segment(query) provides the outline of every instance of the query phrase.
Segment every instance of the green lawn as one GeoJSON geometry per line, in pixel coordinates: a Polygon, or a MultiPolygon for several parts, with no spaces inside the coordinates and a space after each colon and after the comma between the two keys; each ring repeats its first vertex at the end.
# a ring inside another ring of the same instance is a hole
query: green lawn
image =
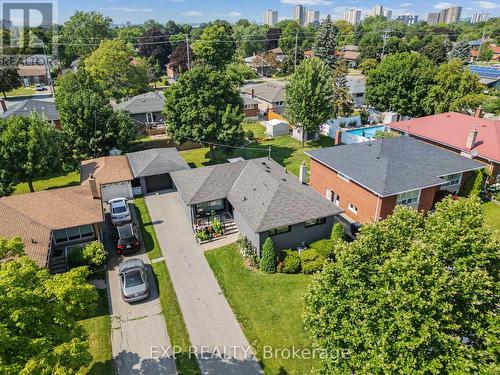
{"type": "Polygon", "coordinates": [[[175,360],[177,371],[179,375],[198,375],[200,372],[196,358],[189,355],[189,348],[191,345],[189,336],[180,308],[174,288],[172,284],[168,270],[165,261],[153,263],[152,266],[157,286],[158,285],[160,301],[170,340],[172,346],[177,346],[183,349],[181,353],[176,354],[175,360]]]}
{"type": "Polygon", "coordinates": [[[263,359],[264,346],[269,346],[275,349],[298,348],[303,349],[312,348],[312,344],[303,326],[302,313],[304,308],[303,295],[311,279],[309,275],[266,274],[259,272],[253,272],[246,268],[236,246],[232,245],[206,252],[206,257],[223,291],[244,331],[245,335],[256,351],[257,356],[263,365],[266,374],[305,374],[310,373],[312,367],[319,364],[319,360],[305,359],[285,359],[281,358],[263,359]]]}
{"type": "Polygon", "coordinates": [[[111,375],[114,373],[113,368],[111,341],[111,319],[109,312],[107,290],[98,290],[99,295],[98,306],[96,310],[92,316],[80,322],[88,334],[89,338],[90,351],[93,357],[92,363],[84,370],[83,374],[96,375],[111,375]]]}
{"type": "MultiPolygon", "coordinates": [[[[71,186],[80,185],[80,175],[79,171],[74,171],[67,174],[49,176],[45,178],[34,181],[34,187],[35,191],[66,187],[71,186]]],[[[21,183],[16,185],[14,191],[11,195],[15,195],[29,193],[29,188],[27,183],[21,183]]]]}
{"type": "MultiPolygon", "coordinates": [[[[215,157],[211,157],[209,148],[203,148],[179,152],[192,167],[198,167],[222,163],[233,157],[241,156],[248,159],[268,156],[268,148],[271,147],[271,157],[294,174],[298,175],[300,163],[305,160],[309,168],[310,158],[303,152],[317,148],[333,146],[335,140],[321,135],[319,141],[315,142],[307,142],[303,149],[299,141],[289,136],[281,136],[270,140],[260,139],[247,146],[253,150],[232,149],[224,150],[219,148],[214,151],[215,157]]],[[[255,123],[251,123],[244,126],[244,129],[252,129],[256,135],[263,133],[263,126],[255,123]]]]}
{"type": "Polygon", "coordinates": [[[497,238],[500,240],[500,205],[494,202],[490,202],[482,205],[485,215],[485,220],[486,224],[496,231],[497,238]]]}
{"type": "Polygon", "coordinates": [[[262,139],[266,138],[265,129],[265,127],[261,124],[257,122],[249,122],[243,124],[243,129],[246,131],[251,130],[254,134],[255,139],[262,139]]]}
{"type": "Polygon", "coordinates": [[[137,198],[134,200],[134,204],[140,228],[141,232],[141,236],[148,256],[151,261],[155,259],[163,256],[161,249],[159,245],[150,215],[144,198],[137,198]]]}
{"type": "Polygon", "coordinates": [[[5,93],[7,97],[18,96],[25,96],[32,95],[36,94],[36,90],[35,92],[34,87],[26,87],[22,86],[22,87],[17,88],[5,93]]]}

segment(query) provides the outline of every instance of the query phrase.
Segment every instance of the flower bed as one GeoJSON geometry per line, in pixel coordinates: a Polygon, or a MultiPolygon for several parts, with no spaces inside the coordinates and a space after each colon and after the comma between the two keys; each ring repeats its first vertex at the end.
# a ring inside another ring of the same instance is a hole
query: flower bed
{"type": "Polygon", "coordinates": [[[222,237],[224,234],[223,228],[221,222],[217,218],[213,218],[210,223],[210,224],[202,226],[197,226],[195,232],[196,232],[195,236],[200,244],[202,244],[213,240],[222,237]]]}

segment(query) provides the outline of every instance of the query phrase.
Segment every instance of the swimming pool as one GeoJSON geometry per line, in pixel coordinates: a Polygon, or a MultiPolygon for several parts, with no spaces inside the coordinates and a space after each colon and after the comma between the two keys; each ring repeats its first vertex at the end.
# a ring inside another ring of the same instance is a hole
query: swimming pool
{"type": "Polygon", "coordinates": [[[370,138],[374,138],[377,131],[382,131],[382,132],[386,130],[386,126],[371,126],[373,127],[368,127],[356,129],[347,130],[346,132],[357,136],[364,137],[370,139],[370,138]]]}

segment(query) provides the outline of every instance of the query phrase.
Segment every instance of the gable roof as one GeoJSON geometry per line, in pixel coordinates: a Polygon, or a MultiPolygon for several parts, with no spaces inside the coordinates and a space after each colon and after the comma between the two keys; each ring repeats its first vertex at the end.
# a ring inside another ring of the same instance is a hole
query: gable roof
{"type": "Polygon", "coordinates": [[[251,84],[242,86],[241,92],[252,95],[252,89],[255,96],[270,103],[281,101],[284,101],[284,85],[273,81],[274,82],[267,82],[259,84],[251,84]]]}
{"type": "Polygon", "coordinates": [[[338,146],[315,150],[306,152],[311,158],[344,175],[355,182],[378,195],[384,197],[404,192],[442,184],[446,182],[438,177],[466,171],[480,169],[485,166],[478,162],[423,142],[410,137],[401,136],[362,143],[338,146]]]}
{"type": "Polygon", "coordinates": [[[20,236],[24,242],[26,254],[41,266],[45,266],[50,245],[52,230],[62,229],[103,222],[103,214],[100,200],[93,198],[89,185],[80,186],[43,191],[20,195],[4,197],[0,198],[0,236],[7,237],[20,236]]]}
{"type": "Polygon", "coordinates": [[[29,116],[33,112],[41,113],[46,116],[49,121],[56,121],[60,119],[59,113],[54,102],[47,101],[34,99],[28,99],[14,104],[8,108],[6,112],[0,113],[0,118],[8,118],[12,116],[29,116]]]}
{"type": "Polygon", "coordinates": [[[346,77],[348,89],[351,95],[359,93],[365,93],[366,91],[366,77],[363,75],[347,75],[346,77]]]}
{"type": "Polygon", "coordinates": [[[477,151],[479,157],[500,163],[500,121],[489,120],[454,112],[449,112],[436,115],[422,117],[410,120],[393,123],[389,125],[392,128],[465,152],[477,151]],[[465,148],[469,131],[473,129],[474,125],[478,131],[476,143],[472,149],[465,148]]]}
{"type": "Polygon", "coordinates": [[[172,177],[185,203],[189,205],[219,199],[227,198],[236,210],[243,216],[250,227],[256,232],[261,232],[279,227],[301,223],[306,221],[335,215],[343,211],[309,187],[300,183],[298,179],[273,160],[266,158],[259,158],[246,161],[217,165],[173,173],[172,177]]]}
{"type": "Polygon", "coordinates": [[[189,165],[185,161],[179,154],[178,150],[175,148],[157,148],[126,154],[134,178],[151,176],[168,173],[181,170],[190,169],[189,165]]]}
{"type": "Polygon", "coordinates": [[[240,97],[243,99],[244,105],[249,105],[258,104],[258,101],[254,99],[249,95],[244,94],[240,93],[240,97]]]}
{"type": "Polygon", "coordinates": [[[17,67],[17,72],[20,77],[41,76],[45,76],[47,72],[46,66],[44,65],[21,65],[17,67]]]}
{"type": "Polygon", "coordinates": [[[128,113],[133,114],[140,114],[147,113],[162,112],[164,108],[164,104],[165,98],[163,92],[154,91],[135,96],[123,102],[118,103],[113,106],[117,110],[123,110],[128,113]]]}
{"type": "Polygon", "coordinates": [[[98,186],[117,182],[130,181],[134,179],[126,156],[107,156],[94,159],[85,160],[80,163],[80,175],[81,183],[86,183],[93,176],[96,180],[98,186]]]}

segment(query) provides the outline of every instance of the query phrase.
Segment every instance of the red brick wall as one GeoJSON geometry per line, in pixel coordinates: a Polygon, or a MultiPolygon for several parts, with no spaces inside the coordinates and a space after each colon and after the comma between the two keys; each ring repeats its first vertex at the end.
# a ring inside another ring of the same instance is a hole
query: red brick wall
{"type": "Polygon", "coordinates": [[[256,117],[258,116],[260,112],[257,103],[256,105],[255,103],[254,108],[248,109],[244,109],[244,113],[245,117],[256,117]]]}
{"type": "Polygon", "coordinates": [[[436,193],[440,190],[440,186],[435,186],[433,187],[425,188],[421,190],[420,196],[420,200],[418,210],[421,211],[427,211],[431,209],[435,200],[436,196],[436,193]]]}

